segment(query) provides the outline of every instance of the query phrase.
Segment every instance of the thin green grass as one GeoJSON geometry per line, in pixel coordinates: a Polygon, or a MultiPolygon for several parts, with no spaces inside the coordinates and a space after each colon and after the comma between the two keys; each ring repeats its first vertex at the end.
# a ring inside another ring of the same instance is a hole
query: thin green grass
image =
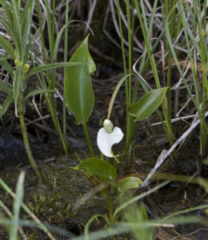
{"type": "MultiPolygon", "coordinates": [[[[42,74],[42,77],[39,79],[44,83],[40,83],[42,87],[47,88],[47,85],[50,90],[54,90],[54,92],[47,95],[45,93],[44,95],[47,105],[57,132],[58,132],[59,138],[65,153],[67,154],[68,152],[68,147],[66,137],[63,136],[67,135],[63,133],[61,129],[58,117],[57,115],[56,106],[54,95],[56,84],[56,71],[57,70],[53,69],[50,74],[47,70],[46,74],[47,78],[47,84],[42,74]]],[[[53,1],[52,13],[51,14],[50,7],[52,7],[48,5],[48,2],[45,2],[47,28],[50,53],[50,63],[54,63],[55,60],[56,62],[56,57],[53,56],[57,56],[58,47],[58,44],[55,44],[55,32],[55,1],[53,1]]],[[[48,61],[45,49],[45,44],[46,46],[45,40],[43,34],[43,27],[41,19],[41,15],[40,4],[38,0],[36,0],[37,7],[38,11],[39,26],[39,30],[41,35],[41,40],[43,52],[44,62],[46,65],[48,61]]],[[[64,128],[63,132],[66,132],[66,124],[64,119],[64,128]]],[[[66,118],[64,114],[64,118],[65,120],[66,118]]]]}
{"type": "MultiPolygon", "coordinates": [[[[134,214],[136,213],[135,208],[139,209],[134,204],[139,200],[163,187],[168,183],[167,181],[146,192],[135,197],[130,197],[130,199],[122,204],[114,213],[115,217],[120,211],[128,217],[128,222],[123,221],[115,222],[112,225],[106,215],[98,214],[94,215],[88,222],[85,227],[84,235],[76,237],[71,233],[54,226],[43,225],[40,221],[28,208],[23,202],[23,188],[24,174],[20,174],[19,180],[17,184],[16,193],[15,195],[10,188],[0,179],[0,184],[14,199],[14,219],[11,221],[4,217],[1,217],[0,224],[4,226],[10,226],[10,230],[9,233],[10,239],[15,240],[17,239],[17,233],[18,225],[34,227],[38,227],[47,233],[48,237],[53,240],[55,239],[49,231],[50,229],[62,235],[63,236],[67,236],[74,240],[98,239],[102,239],[105,237],[111,236],[112,240],[117,235],[125,233],[125,234],[129,234],[133,231],[135,236],[134,239],[140,240],[142,235],[142,239],[146,239],[145,236],[151,237],[151,239],[155,239],[155,230],[159,227],[172,228],[176,225],[183,224],[201,224],[208,227],[208,222],[205,218],[193,216],[187,216],[188,213],[194,212],[200,210],[207,209],[208,205],[199,206],[183,210],[173,213],[166,217],[159,219],[153,220],[149,220],[145,212],[145,206],[140,208],[139,217],[139,221],[135,218],[129,210],[132,206],[134,210],[134,214]],[[89,232],[90,225],[96,220],[101,217],[105,219],[108,226],[107,229],[93,232],[89,232]],[[36,222],[27,221],[20,219],[19,214],[21,206],[32,218],[36,222]],[[143,221],[141,214],[144,216],[143,221]],[[186,216],[182,215],[186,214],[186,216]]],[[[5,208],[5,205],[0,201],[0,206],[5,208]]],[[[25,236],[23,231],[21,228],[20,235],[25,236]]]]}
{"type": "MultiPolygon", "coordinates": [[[[148,30],[147,21],[145,13],[144,5],[143,1],[140,1],[141,11],[140,10],[139,6],[137,1],[135,0],[134,3],[136,7],[137,11],[138,18],[140,23],[144,39],[146,48],[147,48],[147,52],[152,69],[153,74],[155,82],[156,87],[158,88],[162,87],[161,86],[158,74],[157,67],[154,56],[151,52],[152,46],[151,41],[147,38],[148,34],[148,30]]],[[[162,105],[162,109],[165,120],[167,124],[166,128],[165,129],[167,133],[168,139],[169,137],[170,144],[173,144],[174,139],[171,125],[168,123],[172,122],[170,120],[171,116],[169,116],[164,103],[162,105]]],[[[156,2],[155,5],[156,7],[156,2]]]]}
{"type": "Polygon", "coordinates": [[[200,144],[200,153],[202,154],[203,149],[205,148],[208,131],[207,126],[205,122],[205,115],[206,107],[205,105],[207,97],[206,92],[207,87],[206,70],[204,66],[208,65],[207,64],[206,52],[204,38],[202,32],[201,22],[199,21],[199,17],[199,13],[196,12],[199,7],[198,5],[194,5],[194,11],[188,6],[188,11],[193,13],[191,14],[196,14],[196,17],[198,20],[195,24],[200,29],[199,40],[199,44],[196,40],[197,36],[194,37],[190,29],[188,18],[185,16],[186,12],[184,6],[181,1],[178,1],[179,11],[178,17],[181,17],[181,20],[185,36],[185,39],[188,50],[188,57],[187,61],[190,63],[190,67],[192,70],[192,74],[195,93],[194,91],[195,98],[193,95],[184,75],[183,70],[182,70],[175,50],[172,42],[168,24],[171,11],[169,15],[166,20],[165,28],[166,30],[166,34],[169,45],[171,51],[181,77],[188,93],[191,99],[195,106],[197,112],[201,121],[200,129],[201,127],[200,135],[201,133],[200,144]],[[193,44],[196,49],[196,54],[200,56],[202,61],[202,91],[200,91],[199,85],[201,85],[198,81],[196,77],[197,77],[198,68],[193,67],[199,64],[198,63],[194,63],[193,50],[194,49],[189,46],[193,44]],[[202,103],[202,108],[200,107],[202,103]],[[198,14],[198,18],[197,17],[198,14]],[[200,44],[200,48],[199,45],[200,44]]]}

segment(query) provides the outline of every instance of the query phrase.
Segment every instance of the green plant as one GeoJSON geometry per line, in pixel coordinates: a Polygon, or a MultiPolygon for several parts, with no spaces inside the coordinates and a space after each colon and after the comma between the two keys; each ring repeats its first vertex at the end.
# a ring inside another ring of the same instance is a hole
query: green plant
{"type": "MultiPolygon", "coordinates": [[[[133,15],[130,11],[132,7],[135,7],[136,12],[140,23],[145,43],[144,52],[141,58],[141,64],[139,70],[139,74],[142,74],[147,63],[147,54],[151,65],[156,87],[159,89],[161,86],[159,78],[155,59],[153,53],[155,48],[159,41],[153,46],[149,40],[152,29],[157,5],[157,1],[154,1],[149,27],[147,25],[147,21],[145,13],[143,0],[139,3],[142,9],[142,14],[139,7],[138,1],[134,1],[131,5],[129,0],[125,2],[126,7],[127,19],[128,28],[127,26],[128,36],[128,56],[125,55],[124,36],[121,15],[121,11],[120,2],[121,1],[117,0],[116,3],[120,34],[121,43],[123,60],[124,74],[127,75],[127,68],[130,74],[132,70],[132,64],[133,60],[132,53],[132,45],[134,38],[134,27],[136,27],[134,23],[133,15]],[[128,66],[127,64],[127,60],[128,58],[128,66]]],[[[135,103],[138,96],[138,90],[140,85],[139,81],[132,95],[131,74],[129,77],[129,84],[126,80],[125,89],[126,87],[126,108],[128,109],[130,105],[135,103]]],[[[128,151],[130,146],[135,127],[129,111],[127,111],[127,125],[126,152],[128,151]]],[[[163,114],[166,121],[167,127],[164,125],[166,131],[169,138],[170,143],[173,144],[173,135],[171,127],[171,116],[167,114],[165,106],[163,101],[162,106],[163,114]]],[[[169,97],[170,88],[168,91],[168,95],[169,97]]]]}
{"type": "MultiPolygon", "coordinates": [[[[192,101],[194,105],[196,118],[200,118],[200,154],[205,149],[207,138],[207,127],[205,121],[207,106],[207,81],[206,76],[207,54],[206,35],[207,37],[206,24],[206,11],[204,3],[199,1],[185,2],[177,0],[173,1],[165,1],[161,6],[158,0],[152,4],[141,1],[125,1],[124,5],[118,0],[110,7],[116,8],[118,20],[119,30],[118,36],[120,37],[122,50],[124,73],[131,72],[132,62],[136,60],[133,69],[137,76],[145,82],[145,71],[150,68],[149,75],[151,75],[155,82],[156,88],[160,88],[161,84],[168,87],[167,92],[167,96],[162,106],[162,111],[164,118],[159,114],[160,120],[167,134],[170,144],[173,145],[177,132],[171,123],[181,115],[188,115],[189,111],[188,107],[192,101]],[[178,99],[183,88],[186,88],[188,100],[183,105],[178,99]],[[175,79],[173,71],[173,65],[176,65],[180,75],[180,79],[175,79]],[[138,58],[133,50],[136,47],[143,54],[138,58]],[[137,62],[140,63],[137,70],[137,62]],[[158,77],[162,72],[162,78],[158,77]],[[126,15],[125,19],[121,14],[126,15]],[[134,60],[134,56],[139,59],[134,60]],[[137,30],[141,27],[141,31],[137,30]],[[124,40],[128,37],[128,41],[124,40]],[[161,14],[162,17],[157,17],[161,14]],[[137,43],[135,39],[137,36],[137,43]]],[[[129,97],[132,88],[132,98],[130,102],[126,100],[127,106],[135,102],[138,97],[139,82],[134,89],[126,82],[126,96],[129,97]]],[[[131,138],[132,133],[134,130],[134,125],[127,114],[127,146],[131,146],[128,142],[131,138]]]]}
{"type": "MultiPolygon", "coordinates": [[[[11,10],[7,1],[1,0],[0,3],[7,17],[7,20],[0,16],[0,22],[7,31],[11,38],[12,44],[4,37],[0,35],[0,46],[5,50],[5,57],[0,59],[0,65],[9,73],[12,80],[12,86],[3,81],[0,81],[0,88],[7,93],[7,97],[4,102],[1,109],[0,116],[1,117],[5,114],[14,99],[15,112],[15,116],[19,118],[25,147],[29,161],[38,177],[41,177],[32,153],[29,142],[25,123],[24,116],[26,109],[26,100],[31,97],[38,94],[44,94],[50,112],[55,125],[59,133],[60,139],[64,138],[61,134],[56,111],[55,110],[55,101],[54,97],[55,87],[55,75],[53,75],[53,80],[49,81],[48,86],[45,81],[43,85],[40,81],[41,89],[37,89],[29,92],[26,96],[24,94],[27,89],[28,80],[31,76],[50,70],[54,73],[54,69],[58,67],[73,66],[83,64],[78,62],[74,63],[73,62],[65,63],[54,63],[42,65],[31,67],[29,61],[33,61],[31,54],[34,37],[30,33],[32,18],[34,7],[34,1],[26,1],[23,11],[20,6],[20,2],[13,0],[11,0],[11,10]],[[12,69],[14,64],[14,70],[12,69]]],[[[54,58],[56,59],[58,45],[63,31],[67,25],[62,28],[55,42],[54,58]]],[[[66,152],[67,148],[65,148],[66,152]]]]}
{"type": "Polygon", "coordinates": [[[55,240],[54,236],[49,231],[47,227],[42,223],[38,217],[33,214],[27,206],[23,203],[24,187],[24,183],[25,173],[21,172],[19,176],[19,177],[16,188],[16,194],[12,191],[6,183],[0,178],[0,186],[14,199],[13,204],[13,215],[4,203],[0,200],[0,205],[7,214],[12,219],[10,220],[6,219],[6,217],[1,218],[0,224],[6,227],[8,227],[9,237],[10,240],[15,240],[19,239],[18,236],[18,231],[24,240],[26,236],[23,230],[20,226],[20,225],[31,226],[39,227],[40,229],[44,231],[50,240],[55,240]],[[20,219],[20,212],[21,208],[32,218],[33,222],[31,221],[24,221],[20,219]]]}
{"type": "MultiPolygon", "coordinates": [[[[207,61],[208,61],[206,40],[206,25],[205,20],[201,19],[200,1],[194,1],[193,7],[188,3],[184,3],[181,1],[177,1],[169,13],[166,20],[165,25],[167,40],[172,55],[174,59],[184,85],[188,93],[189,97],[192,101],[194,105],[198,115],[200,119],[200,153],[202,153],[205,148],[207,141],[207,136],[208,132],[207,125],[205,121],[206,103],[208,95],[207,94],[208,85],[207,84],[206,69],[207,61]],[[186,70],[184,74],[184,72],[180,65],[178,57],[176,52],[173,46],[173,42],[171,38],[171,32],[169,28],[169,20],[174,14],[176,7],[180,8],[179,9],[178,16],[180,20],[180,24],[182,25],[184,32],[185,40],[187,48],[187,58],[188,65],[191,69],[191,74],[193,81],[193,91],[187,83],[186,76],[186,70]],[[190,31],[191,24],[189,20],[189,15],[193,16],[193,26],[194,32],[190,31]],[[202,68],[199,68],[198,60],[195,56],[197,54],[201,62],[202,68]],[[202,73],[202,81],[200,82],[199,78],[199,74],[200,70],[202,73]]],[[[206,17],[205,9],[204,7],[203,13],[206,17]]]]}
{"type": "Polygon", "coordinates": [[[13,100],[14,100],[15,109],[15,113],[16,117],[19,117],[21,127],[26,151],[31,164],[36,173],[40,178],[40,174],[39,172],[31,151],[29,144],[24,118],[25,106],[25,99],[23,95],[26,87],[27,81],[25,77],[30,67],[28,63],[29,51],[31,43],[30,34],[30,27],[32,19],[32,15],[34,6],[34,1],[27,1],[22,15],[21,12],[19,3],[15,1],[11,1],[11,11],[7,2],[2,0],[1,4],[6,12],[8,21],[6,21],[1,17],[0,22],[6,29],[12,38],[14,44],[14,48],[12,45],[5,37],[1,37],[0,42],[1,47],[5,50],[8,57],[13,60],[16,67],[16,71],[12,71],[12,66],[6,60],[2,60],[0,63],[8,71],[13,79],[13,88],[3,82],[1,82],[2,89],[7,89],[8,96],[4,103],[0,116],[2,117],[13,100]]]}
{"type": "Polygon", "coordinates": [[[72,69],[66,68],[64,79],[64,94],[68,108],[74,115],[76,119],[74,124],[82,124],[84,131],[89,150],[92,156],[94,156],[94,154],[90,138],[88,132],[86,124],[90,117],[94,106],[94,94],[91,81],[91,75],[96,69],[95,65],[89,52],[88,47],[88,36],[76,50],[72,56],[69,62],[83,62],[87,65],[77,66],[72,69]]]}
{"type": "MultiPolygon", "coordinates": [[[[148,219],[144,204],[139,208],[134,204],[138,201],[165,186],[168,182],[164,182],[149,190],[137,196],[133,196],[129,191],[127,195],[131,197],[124,198],[122,193],[121,202],[117,209],[113,213],[113,222],[109,219],[107,215],[99,214],[92,217],[88,222],[85,227],[84,235],[78,237],[67,231],[54,226],[50,226],[42,223],[30,210],[23,202],[23,194],[24,190],[23,186],[24,180],[24,173],[21,173],[16,188],[16,194],[12,191],[2,179],[0,179],[0,186],[14,199],[13,204],[13,213],[11,213],[5,204],[0,199],[0,206],[9,216],[11,220],[1,214],[0,223],[3,226],[8,229],[9,239],[16,240],[18,236],[17,231],[18,230],[20,235],[23,239],[28,235],[24,233],[23,227],[37,227],[46,233],[49,239],[55,239],[53,235],[49,230],[59,233],[73,240],[100,239],[111,236],[113,240],[116,235],[124,233],[133,233],[135,239],[141,240],[150,235],[152,240],[154,239],[155,229],[159,227],[174,227],[175,224],[186,224],[195,223],[202,224],[206,226],[208,225],[207,219],[198,217],[186,216],[182,215],[186,214],[199,210],[207,209],[208,205],[199,206],[175,212],[161,219],[153,220],[148,219]],[[89,232],[90,224],[98,218],[102,218],[106,221],[107,225],[106,229],[93,232],[89,232]],[[20,218],[20,210],[21,208],[31,217],[33,221],[26,221],[20,218]],[[123,220],[119,220],[119,216],[124,216],[123,220]],[[20,224],[23,228],[19,228],[20,224]]],[[[199,179],[206,189],[208,183],[203,179],[199,179]]]]}
{"type": "MultiPolygon", "coordinates": [[[[67,36],[68,26],[70,22],[68,22],[68,12],[66,11],[65,19],[65,25],[61,28],[59,32],[56,37],[55,30],[55,0],[50,7],[50,3],[46,2],[44,7],[46,16],[47,28],[48,36],[48,44],[46,41],[44,38],[43,31],[44,27],[42,23],[41,15],[41,10],[40,1],[36,0],[38,16],[39,24],[40,28],[39,28],[43,53],[44,64],[47,65],[48,61],[52,64],[57,62],[58,49],[62,34],[63,34],[65,30],[65,42],[64,61],[67,62],[67,50],[68,50],[67,46],[68,40],[67,36]],[[46,53],[46,49],[45,47],[47,43],[50,49],[49,60],[46,53]]],[[[49,111],[53,121],[54,125],[59,137],[61,145],[66,155],[68,152],[68,148],[66,134],[66,118],[65,103],[65,99],[63,102],[63,133],[62,131],[57,113],[56,108],[56,103],[54,95],[56,90],[56,69],[54,69],[50,72],[46,70],[46,80],[42,73],[38,78],[41,89],[48,89],[52,90],[50,94],[43,94],[49,111]]],[[[66,10],[68,10],[68,1],[66,4],[66,10]]],[[[32,52],[36,55],[35,51],[32,52]]]]}
{"type": "MultiPolygon", "coordinates": [[[[94,104],[94,100],[93,91],[90,78],[90,73],[92,73],[95,68],[94,63],[89,53],[87,41],[88,36],[76,50],[70,60],[74,62],[79,61],[81,57],[84,62],[88,63],[88,65],[80,65],[72,69],[68,68],[65,73],[64,86],[64,92],[67,105],[70,110],[74,115],[76,119],[75,123],[85,125],[91,115],[94,104]]],[[[99,130],[97,138],[98,146],[104,156],[110,157],[114,157],[118,164],[120,162],[113,153],[111,148],[114,143],[120,142],[123,137],[122,131],[118,127],[114,127],[110,120],[111,113],[116,96],[122,84],[129,75],[127,75],[120,80],[115,89],[110,102],[108,111],[107,118],[104,122],[104,127],[99,130]]],[[[115,180],[117,176],[116,169],[113,165],[105,160],[93,157],[92,158],[88,158],[82,161],[75,167],[71,167],[75,170],[81,170],[87,175],[89,179],[94,176],[96,183],[110,182],[113,185],[115,185],[115,180]]],[[[153,90],[144,94],[140,101],[129,106],[128,110],[129,114],[135,118],[135,122],[147,119],[159,106],[162,102],[166,92],[167,88],[163,88],[159,89],[153,90]]],[[[125,191],[131,188],[137,188],[141,184],[141,180],[137,178],[124,178],[119,183],[119,189],[125,191]]],[[[109,201],[109,222],[113,221],[113,209],[111,197],[108,188],[104,192],[109,201]]],[[[91,142],[88,134],[85,135],[91,155],[94,155],[91,142]]]]}
{"type": "MultiPolygon", "coordinates": [[[[67,154],[66,111],[66,105],[75,117],[75,124],[82,124],[89,151],[91,156],[82,161],[72,169],[83,171],[93,184],[104,184],[101,194],[107,197],[109,204],[109,213],[105,215],[97,214],[90,219],[85,229],[85,236],[71,239],[99,239],[101,235],[112,236],[124,232],[132,232],[135,239],[153,239],[155,227],[168,225],[172,227],[174,223],[203,222],[200,218],[171,218],[177,215],[200,209],[199,207],[175,213],[166,218],[149,221],[144,204],[137,208],[136,202],[166,184],[162,184],[151,190],[138,196],[126,199],[114,208],[111,193],[118,191],[120,200],[128,192],[139,187],[142,182],[139,178],[132,175],[125,177],[117,173],[118,164],[124,160],[127,153],[130,153],[131,142],[137,122],[147,119],[161,104],[162,116],[158,111],[160,119],[168,136],[170,144],[174,144],[174,136],[172,123],[173,111],[171,91],[174,87],[172,81],[172,58],[178,69],[183,84],[175,90],[178,92],[185,87],[188,97],[192,102],[194,106],[195,117],[200,118],[200,154],[206,145],[208,131],[206,122],[208,89],[206,70],[208,58],[206,39],[207,35],[206,26],[206,6],[202,11],[201,2],[197,0],[192,2],[179,0],[169,1],[165,0],[161,8],[163,29],[153,37],[158,8],[158,1],[154,1],[149,15],[149,8],[144,1],[132,1],[128,0],[122,3],[118,0],[116,2],[123,60],[124,74],[116,86],[109,104],[107,116],[97,136],[97,143],[102,155],[98,159],[95,155],[87,127],[87,124],[94,108],[94,94],[91,81],[91,74],[97,69],[88,49],[88,36],[83,40],[67,64],[68,44],[68,17],[68,1],[66,2],[65,23],[59,32],[55,33],[55,1],[45,2],[47,24],[48,42],[44,39],[40,2],[36,1],[37,6],[43,55],[45,65],[41,66],[38,62],[36,54],[33,48],[33,41],[35,37],[30,32],[31,22],[34,5],[34,1],[26,1],[23,11],[20,6],[22,2],[11,0],[11,10],[7,0],[0,0],[1,5],[6,13],[7,19],[0,16],[0,22],[4,27],[11,38],[11,43],[4,36],[0,36],[0,45],[6,53],[0,57],[0,65],[11,75],[12,85],[0,81],[0,87],[7,95],[0,113],[0,118],[5,114],[14,99],[15,115],[19,117],[26,150],[31,164],[37,175],[40,176],[30,148],[26,130],[24,116],[26,109],[26,100],[37,94],[43,94],[50,113],[64,150],[67,154]],[[124,149],[119,156],[115,155],[112,150],[113,145],[120,142],[124,135],[121,129],[117,127],[110,121],[115,99],[123,83],[125,83],[126,105],[126,143],[124,149]],[[64,74],[63,131],[56,110],[56,104],[54,96],[56,89],[56,67],[65,67],[64,74]],[[143,48],[138,71],[135,64],[133,68],[134,55],[133,46],[135,31],[138,21],[141,27],[141,34],[145,44],[143,48]],[[89,235],[89,228],[92,221],[101,216],[107,223],[107,230],[89,235]],[[163,63],[162,69],[164,74],[167,64],[167,79],[163,78],[165,87],[161,88],[160,70],[156,57],[156,51],[161,43],[163,63]],[[26,94],[28,78],[37,74],[40,88],[26,94]],[[58,48],[61,37],[65,31],[64,50],[64,63],[57,63],[58,48]],[[154,79],[154,90],[152,90],[142,76],[146,68],[151,68],[149,72],[154,79]],[[125,9],[128,30],[124,30],[123,17],[120,12],[125,9]],[[138,102],[138,93],[141,86],[145,93],[138,102]],[[45,45],[49,46],[50,53],[48,58],[45,49],[45,45]],[[126,50],[124,42],[126,35],[128,39],[126,50]],[[187,48],[180,53],[183,44],[187,48]],[[186,74],[189,69],[191,73],[188,78],[186,74]],[[181,64],[181,57],[183,59],[186,66],[181,64]],[[134,89],[132,85],[135,78],[136,83],[134,89]],[[42,71],[46,71],[46,75],[43,75],[42,71]],[[120,220],[122,215],[125,221],[120,220]]],[[[8,222],[3,218],[5,225],[13,224],[12,230],[13,238],[17,237],[17,223],[21,223],[19,216],[20,202],[22,198],[21,189],[19,189],[19,200],[14,203],[14,212],[15,224],[8,222]]],[[[206,187],[207,183],[201,180],[202,184],[206,187]]],[[[182,111],[189,100],[181,107],[182,111]]],[[[173,106],[175,110],[179,106],[173,106]]],[[[1,206],[5,207],[1,201],[1,206]]]]}

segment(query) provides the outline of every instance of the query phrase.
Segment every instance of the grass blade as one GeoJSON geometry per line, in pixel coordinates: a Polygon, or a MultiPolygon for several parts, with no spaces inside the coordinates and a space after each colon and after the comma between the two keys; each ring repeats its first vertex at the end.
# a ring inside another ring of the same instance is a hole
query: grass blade
{"type": "MultiPolygon", "coordinates": [[[[77,23],[77,20],[73,20],[67,23],[63,26],[62,27],[58,33],[56,39],[53,50],[53,60],[55,61],[57,60],[57,56],[59,44],[63,33],[65,32],[69,25],[70,24],[76,21],[77,23]]],[[[67,61],[66,57],[64,60],[65,61],[67,61]]]]}
{"type": "Polygon", "coordinates": [[[7,0],[0,0],[0,4],[1,4],[7,16],[8,20],[11,26],[12,24],[13,26],[13,17],[9,6],[8,5],[7,0]]]}
{"type": "Polygon", "coordinates": [[[130,200],[126,202],[116,209],[113,216],[115,219],[115,217],[118,213],[119,212],[127,207],[131,204],[141,199],[155,191],[156,191],[169,183],[169,181],[166,181],[149,190],[148,191],[141,194],[140,195],[130,199],[130,200]]]}
{"type": "Polygon", "coordinates": [[[25,101],[31,97],[35,96],[36,95],[47,93],[56,91],[54,90],[40,89],[36,90],[34,90],[29,92],[24,98],[25,101]]]}
{"type": "Polygon", "coordinates": [[[31,17],[30,8],[27,14],[26,24],[24,26],[22,35],[21,48],[21,55],[23,59],[25,57],[26,47],[27,43],[28,45],[28,40],[30,33],[31,21],[31,17]]]}
{"type": "Polygon", "coordinates": [[[14,53],[15,51],[11,43],[4,37],[0,35],[0,46],[9,54],[10,58],[14,59],[12,58],[14,58],[14,53]]]}
{"type": "Polygon", "coordinates": [[[47,64],[40,66],[34,68],[29,71],[24,77],[24,79],[27,79],[32,76],[38,73],[48,70],[55,68],[66,67],[76,66],[84,64],[87,64],[83,62],[61,62],[59,63],[55,63],[47,64]]]}
{"type": "Polygon", "coordinates": [[[21,68],[19,68],[15,71],[13,81],[13,95],[14,99],[15,111],[15,115],[18,116],[18,101],[20,89],[21,75],[21,68]]]}
{"type": "Polygon", "coordinates": [[[1,107],[0,116],[1,119],[3,116],[7,111],[9,107],[13,100],[13,92],[11,91],[7,97],[4,101],[4,102],[1,107]]]}
{"type": "Polygon", "coordinates": [[[9,73],[12,78],[13,76],[13,70],[10,64],[9,64],[7,60],[0,60],[0,64],[2,67],[3,68],[9,73]]]}
{"type": "Polygon", "coordinates": [[[1,81],[0,82],[0,89],[8,94],[12,91],[12,89],[11,85],[8,84],[8,83],[1,81]]]}
{"type": "MultiPolygon", "coordinates": [[[[15,35],[17,36],[19,49],[21,49],[20,46],[20,45],[22,38],[21,34],[22,32],[22,23],[20,15],[20,12],[17,5],[17,1],[16,0],[12,0],[10,1],[11,3],[12,14],[13,20],[13,24],[15,35]]],[[[19,53],[20,55],[20,52],[19,53]]]]}
{"type": "Polygon", "coordinates": [[[23,186],[25,174],[24,172],[21,172],[17,183],[16,190],[16,197],[13,204],[14,218],[14,223],[10,228],[10,240],[16,240],[17,238],[18,229],[19,221],[19,215],[22,202],[23,198],[23,194],[24,190],[23,186]]]}
{"type": "Polygon", "coordinates": [[[18,50],[18,41],[13,29],[13,26],[7,21],[2,17],[0,15],[0,22],[6,30],[10,36],[14,44],[16,49],[18,50]]]}

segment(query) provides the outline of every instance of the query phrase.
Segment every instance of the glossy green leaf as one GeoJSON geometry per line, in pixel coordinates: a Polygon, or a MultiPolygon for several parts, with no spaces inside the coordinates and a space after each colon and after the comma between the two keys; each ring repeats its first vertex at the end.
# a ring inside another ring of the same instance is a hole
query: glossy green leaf
{"type": "Polygon", "coordinates": [[[29,98],[39,94],[47,93],[56,91],[54,90],[40,89],[35,89],[37,90],[30,91],[24,98],[25,101],[29,98]]]}
{"type": "Polygon", "coordinates": [[[126,190],[138,188],[142,183],[142,181],[137,177],[126,177],[124,178],[120,180],[119,179],[118,185],[118,187],[117,185],[119,191],[121,192],[125,192],[126,190]]]}
{"type": "Polygon", "coordinates": [[[95,65],[89,52],[88,47],[88,38],[87,36],[81,44],[76,50],[72,56],[69,62],[85,62],[86,64],[81,65],[71,68],[66,68],[64,80],[64,92],[67,105],[69,109],[74,115],[76,119],[75,123],[78,124],[87,122],[92,112],[94,105],[94,94],[91,81],[91,75],[96,69],[95,65]]]}
{"type": "Polygon", "coordinates": [[[159,107],[162,102],[164,97],[167,90],[167,87],[163,88],[162,88],[150,91],[144,94],[138,102],[130,106],[129,106],[128,110],[130,114],[136,118],[135,121],[140,121],[146,119],[159,107]]]}
{"type": "Polygon", "coordinates": [[[72,167],[72,169],[77,170],[85,170],[89,172],[91,174],[98,175],[98,176],[106,178],[110,180],[114,180],[117,176],[116,170],[114,166],[108,162],[107,161],[96,158],[89,158],[84,160],[81,163],[75,167],[72,167]]]}

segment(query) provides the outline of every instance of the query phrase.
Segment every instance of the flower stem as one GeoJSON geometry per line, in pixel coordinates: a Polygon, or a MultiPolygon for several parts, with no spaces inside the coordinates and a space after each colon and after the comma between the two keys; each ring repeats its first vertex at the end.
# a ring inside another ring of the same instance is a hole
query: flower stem
{"type": "Polygon", "coordinates": [[[118,83],[115,88],[110,101],[108,109],[107,118],[108,119],[110,119],[113,106],[115,99],[121,86],[126,79],[131,75],[134,75],[132,74],[128,74],[126,75],[120,79],[118,83]]]}
{"type": "Polygon", "coordinates": [[[84,131],[85,137],[88,147],[90,153],[93,158],[95,155],[94,153],[92,144],[90,138],[89,133],[87,127],[85,123],[81,124],[83,125],[83,129],[84,131]]]}
{"type": "Polygon", "coordinates": [[[38,177],[39,178],[41,178],[41,175],[39,171],[36,163],[33,156],[30,146],[27,133],[26,128],[24,117],[24,107],[23,90],[22,92],[20,88],[19,94],[18,107],[18,111],[19,119],[21,127],[23,138],[25,148],[28,158],[33,169],[38,177]]]}

